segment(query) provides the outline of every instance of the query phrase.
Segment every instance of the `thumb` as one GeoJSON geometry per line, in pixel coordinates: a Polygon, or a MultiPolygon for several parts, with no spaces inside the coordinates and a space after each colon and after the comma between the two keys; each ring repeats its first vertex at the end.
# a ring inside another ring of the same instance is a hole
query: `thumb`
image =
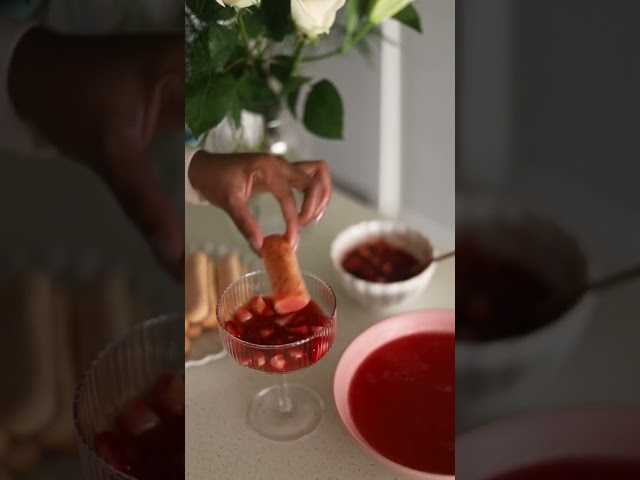
{"type": "Polygon", "coordinates": [[[158,259],[177,279],[182,280],[184,275],[184,254],[185,250],[183,221],[181,221],[169,195],[163,190],[150,166],[141,153],[129,148],[120,148],[117,155],[108,155],[99,172],[114,194],[124,211],[134,223],[147,241],[158,259]]]}

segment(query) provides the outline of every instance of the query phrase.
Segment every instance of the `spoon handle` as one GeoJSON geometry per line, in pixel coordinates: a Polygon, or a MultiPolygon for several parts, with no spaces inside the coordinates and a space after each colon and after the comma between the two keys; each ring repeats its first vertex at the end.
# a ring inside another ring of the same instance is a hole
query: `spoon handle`
{"type": "Polygon", "coordinates": [[[640,277],[640,264],[638,264],[623,270],[612,273],[590,282],[586,289],[587,290],[603,290],[636,277],[640,277]]]}
{"type": "Polygon", "coordinates": [[[453,250],[437,256],[438,257],[433,258],[432,262],[436,262],[444,260],[449,258],[455,256],[455,250],[453,250]]]}

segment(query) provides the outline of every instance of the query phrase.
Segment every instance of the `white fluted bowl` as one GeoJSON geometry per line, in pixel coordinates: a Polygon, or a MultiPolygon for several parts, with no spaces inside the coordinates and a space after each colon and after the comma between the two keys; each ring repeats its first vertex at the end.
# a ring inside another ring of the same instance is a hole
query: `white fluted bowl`
{"type": "Polygon", "coordinates": [[[432,279],[437,267],[436,263],[431,261],[437,253],[429,239],[420,232],[398,221],[392,220],[374,220],[359,223],[349,227],[336,236],[331,246],[330,254],[332,263],[342,284],[350,296],[363,306],[370,308],[389,308],[400,304],[414,297],[425,290],[432,279]],[[354,247],[384,238],[392,246],[401,248],[415,256],[418,260],[429,264],[421,273],[407,280],[389,283],[370,282],[359,278],[346,271],[341,264],[344,258],[354,247]]]}

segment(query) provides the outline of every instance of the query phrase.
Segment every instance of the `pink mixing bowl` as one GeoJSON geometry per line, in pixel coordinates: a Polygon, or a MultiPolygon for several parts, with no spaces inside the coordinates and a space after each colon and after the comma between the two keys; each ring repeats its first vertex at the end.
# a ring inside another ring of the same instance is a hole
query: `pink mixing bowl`
{"type": "Polygon", "coordinates": [[[523,414],[486,425],[459,436],[456,440],[456,465],[458,474],[466,480],[487,480],[521,468],[566,459],[600,459],[610,461],[623,461],[640,462],[640,408],[566,407],[534,413],[523,414]]]}
{"type": "Polygon", "coordinates": [[[455,312],[451,310],[424,310],[397,315],[374,325],[358,336],[348,347],[343,354],[338,364],[334,378],[334,398],[339,415],[349,433],[365,451],[384,465],[404,478],[415,480],[454,480],[456,475],[445,475],[423,472],[411,469],[390,460],[379,453],[371,447],[359,432],[353,420],[349,405],[349,391],[354,375],[363,361],[373,352],[384,345],[394,340],[419,333],[455,333],[455,312]]]}

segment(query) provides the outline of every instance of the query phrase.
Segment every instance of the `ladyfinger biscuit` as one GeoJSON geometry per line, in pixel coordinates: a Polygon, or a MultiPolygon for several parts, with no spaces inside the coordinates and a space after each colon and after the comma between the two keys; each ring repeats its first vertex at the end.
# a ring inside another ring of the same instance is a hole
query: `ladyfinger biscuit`
{"type": "Polygon", "coordinates": [[[209,305],[207,289],[208,258],[205,253],[199,251],[195,253],[185,261],[185,318],[192,323],[198,323],[204,320],[209,311],[209,305]]]}
{"type": "Polygon", "coordinates": [[[189,337],[185,333],[185,354],[189,352],[191,348],[191,341],[189,337]]]}
{"type": "Polygon", "coordinates": [[[220,258],[216,265],[217,269],[217,279],[218,295],[221,295],[227,287],[237,280],[242,276],[242,268],[240,259],[237,253],[229,253],[220,258]]]}
{"type": "Polygon", "coordinates": [[[33,470],[40,462],[42,455],[42,450],[39,444],[33,440],[14,440],[9,447],[5,459],[4,464],[11,473],[18,474],[22,474],[33,470]]]}
{"type": "Polygon", "coordinates": [[[73,422],[73,402],[77,379],[75,368],[75,360],[73,356],[73,326],[71,300],[68,290],[58,286],[54,291],[54,336],[55,358],[56,404],[56,415],[50,424],[39,435],[40,444],[46,449],[61,452],[73,452],[76,447],[76,440],[73,422]]]}
{"type": "Polygon", "coordinates": [[[12,436],[29,437],[37,434],[50,422],[55,413],[56,397],[53,337],[53,282],[49,274],[42,270],[32,270],[17,278],[5,292],[2,304],[2,321],[0,321],[0,350],[10,361],[0,363],[0,377],[3,383],[2,393],[0,397],[0,422],[12,436]]]}
{"type": "Polygon", "coordinates": [[[266,270],[270,281],[274,296],[274,309],[281,314],[291,313],[300,310],[308,304],[310,298],[301,273],[296,255],[288,241],[281,235],[271,235],[264,238],[261,251],[266,270]]]}
{"type": "Polygon", "coordinates": [[[198,338],[202,335],[203,331],[203,327],[202,323],[197,323],[195,324],[191,324],[188,331],[187,330],[187,335],[192,341],[198,338]]]}
{"type": "Polygon", "coordinates": [[[216,310],[218,294],[217,283],[216,263],[212,259],[208,259],[208,272],[207,276],[208,282],[208,290],[209,312],[204,321],[203,322],[203,327],[207,329],[216,329],[218,326],[216,310]]]}
{"type": "Polygon", "coordinates": [[[109,272],[80,288],[76,293],[74,301],[74,309],[75,333],[77,353],[77,370],[78,378],[82,375],[101,351],[110,343],[124,334],[127,330],[133,326],[133,316],[132,311],[133,295],[129,285],[124,276],[118,272],[109,272]]]}

